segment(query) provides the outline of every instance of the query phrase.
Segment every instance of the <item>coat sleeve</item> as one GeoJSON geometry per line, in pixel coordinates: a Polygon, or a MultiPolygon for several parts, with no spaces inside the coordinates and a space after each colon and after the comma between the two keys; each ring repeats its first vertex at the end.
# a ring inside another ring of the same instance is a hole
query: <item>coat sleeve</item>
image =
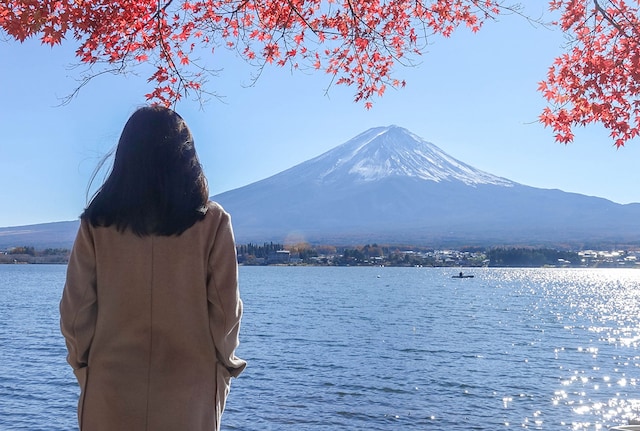
{"type": "Polygon", "coordinates": [[[77,370],[87,366],[89,353],[95,330],[97,311],[96,271],[95,254],[93,239],[88,223],[83,220],[81,224],[72,250],[67,270],[66,280],[60,304],[61,330],[66,342],[68,353],[67,360],[73,369],[77,370]]]}
{"type": "Polygon", "coordinates": [[[218,360],[228,371],[232,377],[237,377],[245,368],[246,362],[235,355],[235,351],[239,343],[239,332],[243,305],[239,296],[237,259],[233,232],[229,215],[221,210],[220,218],[209,259],[209,268],[210,274],[207,289],[210,331],[215,345],[218,360]]]}

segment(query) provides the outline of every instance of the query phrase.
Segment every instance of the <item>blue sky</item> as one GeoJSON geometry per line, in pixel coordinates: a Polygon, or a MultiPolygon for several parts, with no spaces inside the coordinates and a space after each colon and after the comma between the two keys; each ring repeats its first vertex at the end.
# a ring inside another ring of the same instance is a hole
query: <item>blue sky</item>
{"type": "MultiPolygon", "coordinates": [[[[631,142],[621,149],[615,149],[605,130],[596,126],[577,130],[575,142],[567,146],[554,142],[551,130],[543,128],[536,120],[545,103],[535,89],[565,41],[559,32],[532,26],[520,17],[508,16],[487,24],[476,36],[463,29],[448,39],[433,39],[419,66],[397,69],[396,76],[407,80],[405,89],[388,91],[369,111],[352,102],[353,89],[336,85],[324,93],[331,79],[322,72],[307,74],[276,67],[267,68],[254,86],[249,86],[253,69],[230,53],[219,50],[210,60],[210,67],[224,69],[207,87],[225,98],[222,102],[214,98],[202,107],[191,99],[180,103],[175,109],[185,118],[195,136],[196,146],[209,181],[212,195],[258,181],[329,150],[371,127],[395,124],[406,128],[460,160],[480,169],[531,186],[557,189],[606,198],[619,203],[640,202],[639,142],[631,142]]],[[[145,104],[144,93],[151,91],[144,76],[105,76],[94,79],[67,105],[59,106],[61,98],[73,92],[80,71],[68,67],[76,63],[73,44],[50,48],[31,40],[24,43],[0,42],[0,130],[0,170],[2,177],[0,208],[0,227],[76,219],[86,205],[86,188],[96,164],[115,145],[127,117],[138,107],[145,104]]],[[[530,0],[529,13],[536,16],[546,2],[530,0]]]]}

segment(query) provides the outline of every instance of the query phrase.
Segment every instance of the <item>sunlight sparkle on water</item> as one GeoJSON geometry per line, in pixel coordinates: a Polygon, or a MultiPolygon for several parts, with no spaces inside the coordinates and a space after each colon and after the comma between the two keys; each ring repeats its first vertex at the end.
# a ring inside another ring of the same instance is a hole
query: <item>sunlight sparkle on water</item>
{"type": "Polygon", "coordinates": [[[573,430],[597,430],[604,429],[602,421],[617,421],[622,423],[640,416],[640,400],[628,397],[636,392],[638,379],[625,374],[624,370],[631,366],[640,367],[639,355],[624,356],[620,353],[640,347],[640,270],[574,270],[569,272],[569,279],[573,279],[574,283],[565,283],[560,287],[553,271],[533,273],[528,275],[537,277],[536,286],[543,286],[541,292],[536,292],[547,307],[555,311],[556,321],[561,324],[567,334],[564,344],[556,346],[552,351],[559,372],[558,387],[554,392],[551,401],[554,406],[569,406],[575,414],[585,419],[571,422],[573,430]],[[572,343],[579,339],[584,341],[580,346],[572,343]],[[589,339],[589,344],[584,344],[585,339],[589,339]]]}

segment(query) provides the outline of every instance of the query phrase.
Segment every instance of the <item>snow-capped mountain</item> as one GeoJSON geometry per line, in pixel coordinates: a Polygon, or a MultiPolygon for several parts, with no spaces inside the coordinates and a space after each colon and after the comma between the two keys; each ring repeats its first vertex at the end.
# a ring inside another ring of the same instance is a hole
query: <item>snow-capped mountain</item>
{"type": "Polygon", "coordinates": [[[345,143],[315,158],[294,167],[290,172],[302,173],[306,177],[313,176],[318,182],[327,183],[341,181],[350,176],[355,181],[377,181],[392,177],[406,177],[438,182],[443,181],[459,181],[467,185],[488,184],[512,186],[513,182],[476,169],[450,156],[434,145],[403,128],[393,125],[388,127],[379,127],[370,129],[345,143]]]}
{"type": "Polygon", "coordinates": [[[438,244],[537,244],[635,241],[640,239],[640,204],[620,205],[607,200],[554,190],[547,190],[530,187],[481,171],[450,156],[434,145],[400,127],[390,126],[370,129],[334,149],[264,180],[214,196],[232,215],[238,242],[301,240],[339,244],[372,242],[438,244]]]}
{"type": "MultiPolygon", "coordinates": [[[[640,244],[640,204],[619,205],[605,199],[554,190],[533,188],[481,171],[450,156],[434,145],[399,126],[373,128],[321,155],[266,179],[211,197],[231,212],[237,243],[272,241],[284,243],[302,241],[339,245],[378,243],[432,246],[493,245],[567,245],[575,248],[592,246],[640,244]]],[[[53,247],[70,246],[77,227],[77,221],[0,229],[0,247],[27,245],[53,247]]]]}

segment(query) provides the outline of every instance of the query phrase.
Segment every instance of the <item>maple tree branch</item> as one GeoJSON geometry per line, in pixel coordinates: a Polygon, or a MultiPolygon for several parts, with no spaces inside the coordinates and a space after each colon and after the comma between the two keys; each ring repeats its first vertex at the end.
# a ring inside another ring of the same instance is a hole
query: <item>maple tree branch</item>
{"type": "MultiPolygon", "coordinates": [[[[541,14],[538,18],[534,18],[526,14],[526,8],[520,3],[516,3],[508,6],[504,6],[503,4],[497,4],[496,7],[501,10],[499,14],[502,15],[513,14],[525,19],[530,24],[535,27],[539,25],[543,27],[548,29],[553,27],[553,23],[543,21],[543,17],[541,14]]],[[[497,20],[497,17],[489,13],[488,17],[494,20],[497,20]]]]}
{"type": "Polygon", "coordinates": [[[624,30],[618,22],[601,6],[598,0],[594,0],[594,4],[596,11],[600,13],[605,20],[610,23],[613,27],[617,29],[619,33],[623,34],[623,35],[627,36],[624,30]]]}
{"type": "Polygon", "coordinates": [[[359,33],[360,26],[357,25],[358,22],[368,29],[368,31],[371,34],[383,39],[384,39],[380,32],[373,28],[361,18],[359,14],[356,13],[353,7],[351,0],[346,0],[353,19],[353,27],[355,32],[359,33]]]}
{"type": "MultiPolygon", "coordinates": [[[[170,48],[169,43],[165,38],[164,33],[163,16],[166,12],[166,8],[171,4],[173,0],[169,0],[161,9],[160,4],[162,0],[158,0],[158,9],[155,15],[155,20],[159,47],[161,51],[161,58],[164,58],[168,66],[178,81],[176,89],[176,94],[184,93],[185,96],[188,95],[188,86],[185,84],[186,80],[174,61],[174,56],[170,48]]],[[[174,99],[174,105],[178,102],[177,98],[174,99]]]]}
{"type": "Polygon", "coordinates": [[[315,35],[318,35],[318,32],[312,27],[310,22],[306,19],[293,3],[291,0],[287,0],[290,7],[302,22],[304,23],[306,27],[312,31],[315,35]]]}
{"type": "Polygon", "coordinates": [[[119,66],[108,69],[103,70],[98,72],[83,76],[80,80],[80,84],[69,94],[61,98],[58,106],[64,106],[68,104],[79,94],[80,90],[92,81],[93,79],[106,74],[121,75],[125,73],[126,67],[126,63],[123,58],[119,66]]]}
{"type": "Polygon", "coordinates": [[[232,15],[240,13],[238,12],[245,7],[249,1],[250,0],[243,0],[243,1],[239,3],[231,13],[232,15]]]}
{"type": "MultiPolygon", "coordinates": [[[[633,27],[637,27],[639,22],[631,20],[627,15],[624,10],[622,10],[618,4],[612,3],[612,7],[614,7],[619,13],[624,21],[633,27]]],[[[620,26],[620,23],[616,22],[617,25],[620,26]]],[[[620,30],[617,26],[616,29],[620,30]]],[[[597,4],[597,0],[593,0],[596,2],[597,4]]],[[[613,21],[611,25],[614,25],[613,21]]],[[[622,33],[626,35],[627,37],[626,33],[622,33]]],[[[636,19],[637,21],[637,16],[636,19]]]]}

